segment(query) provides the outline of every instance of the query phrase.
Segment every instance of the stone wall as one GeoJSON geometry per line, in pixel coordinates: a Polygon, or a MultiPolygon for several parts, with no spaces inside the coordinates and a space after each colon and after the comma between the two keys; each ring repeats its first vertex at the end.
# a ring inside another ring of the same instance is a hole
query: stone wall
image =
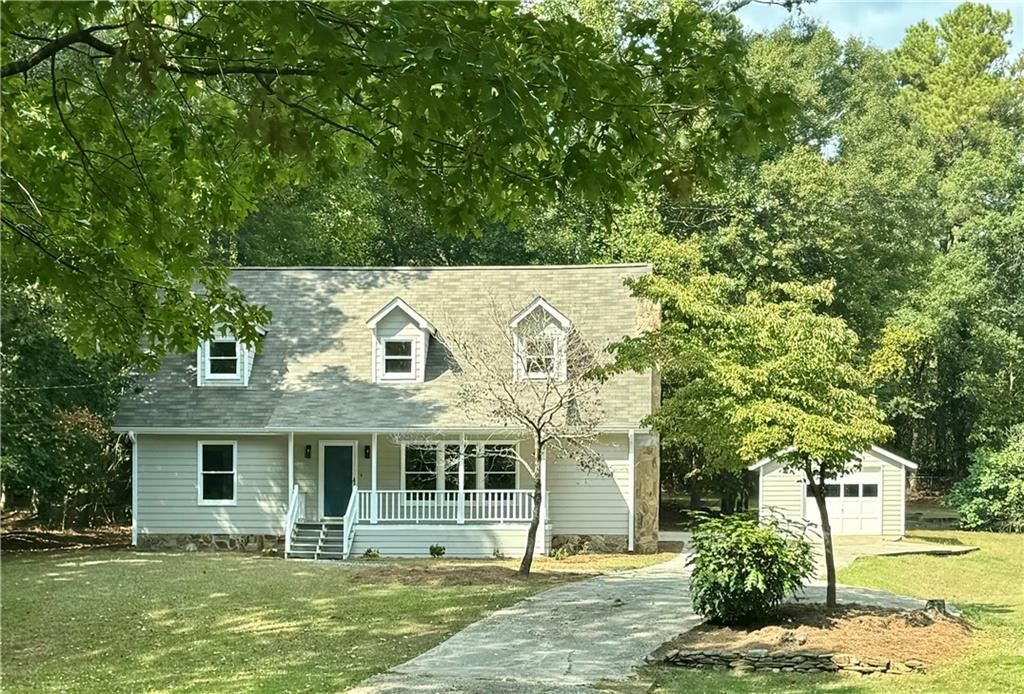
{"type": "Polygon", "coordinates": [[[635,516],[634,535],[635,551],[641,553],[654,553],[658,550],[660,466],[659,443],[656,435],[638,435],[636,439],[634,489],[635,516]]]}
{"type": "Polygon", "coordinates": [[[240,535],[218,534],[139,534],[137,547],[144,549],[155,549],[189,551],[228,551],[251,552],[283,552],[284,537],[276,535],[240,535]]]}
{"type": "Polygon", "coordinates": [[[628,536],[612,534],[592,534],[588,535],[572,534],[559,534],[551,536],[551,550],[564,548],[571,554],[576,554],[585,551],[599,553],[622,553],[628,551],[628,536]]]}
{"type": "Polygon", "coordinates": [[[722,670],[730,668],[740,671],[803,672],[840,672],[863,674],[879,673],[904,674],[925,669],[927,664],[916,660],[898,661],[885,658],[865,657],[839,653],[772,651],[765,649],[752,649],[741,651],[687,650],[670,650],[662,656],[649,658],[649,662],[699,669],[715,669],[722,670]]]}

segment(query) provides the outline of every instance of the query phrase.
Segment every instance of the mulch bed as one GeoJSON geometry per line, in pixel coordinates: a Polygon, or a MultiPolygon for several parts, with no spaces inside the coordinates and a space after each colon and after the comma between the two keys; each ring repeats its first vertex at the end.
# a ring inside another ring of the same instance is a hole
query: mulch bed
{"type": "Polygon", "coordinates": [[[841,605],[831,612],[822,604],[793,604],[781,606],[765,623],[743,627],[730,627],[705,623],[677,637],[663,648],[686,650],[743,651],[754,649],[766,649],[770,651],[847,653],[861,656],[933,662],[955,656],[963,652],[971,635],[970,626],[963,620],[934,611],[897,609],[855,604],[841,605]]]}
{"type": "Polygon", "coordinates": [[[57,530],[27,527],[22,523],[11,523],[5,517],[3,531],[0,535],[0,551],[7,553],[82,549],[80,548],[126,549],[130,548],[131,530],[126,526],[115,526],[85,529],[57,530]]]}

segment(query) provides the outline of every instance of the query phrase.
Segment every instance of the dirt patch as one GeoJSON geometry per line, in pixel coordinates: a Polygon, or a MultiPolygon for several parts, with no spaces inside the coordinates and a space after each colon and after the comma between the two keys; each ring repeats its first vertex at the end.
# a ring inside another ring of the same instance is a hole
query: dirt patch
{"type": "Polygon", "coordinates": [[[745,627],[728,627],[705,623],[671,641],[672,649],[736,651],[765,648],[771,651],[848,653],[862,656],[931,662],[953,657],[963,652],[970,637],[971,629],[964,621],[931,611],[907,610],[850,604],[830,611],[819,603],[781,606],[767,623],[745,627]]]}
{"type": "Polygon", "coordinates": [[[456,566],[418,567],[382,566],[378,568],[354,570],[347,576],[347,580],[363,584],[387,584],[392,585],[441,586],[505,585],[521,583],[553,585],[592,577],[588,574],[567,572],[533,572],[529,578],[520,577],[514,569],[503,567],[464,567],[456,566]]]}
{"type": "Polygon", "coordinates": [[[126,549],[130,547],[131,534],[130,527],[115,526],[84,529],[56,530],[16,526],[11,528],[5,521],[2,534],[0,534],[0,551],[6,553],[79,549],[83,548],[126,549]]]}

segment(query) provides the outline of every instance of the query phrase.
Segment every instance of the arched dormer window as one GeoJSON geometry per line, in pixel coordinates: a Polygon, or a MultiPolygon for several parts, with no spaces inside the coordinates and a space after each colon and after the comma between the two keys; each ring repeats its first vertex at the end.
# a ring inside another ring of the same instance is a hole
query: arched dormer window
{"type": "Polygon", "coordinates": [[[514,368],[518,378],[539,380],[551,378],[562,380],[566,379],[566,346],[567,336],[572,326],[568,318],[543,298],[538,297],[512,319],[510,326],[512,330],[514,345],[514,368]]]}

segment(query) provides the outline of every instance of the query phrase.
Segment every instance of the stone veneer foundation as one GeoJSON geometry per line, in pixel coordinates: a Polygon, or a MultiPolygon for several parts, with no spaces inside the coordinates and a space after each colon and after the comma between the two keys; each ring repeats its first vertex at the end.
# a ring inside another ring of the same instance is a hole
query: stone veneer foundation
{"type": "Polygon", "coordinates": [[[586,546],[586,551],[600,553],[619,553],[626,552],[628,547],[628,535],[602,534],[585,535],[575,534],[560,534],[551,536],[551,548],[555,550],[565,547],[572,553],[577,553],[586,546]]]}
{"type": "Polygon", "coordinates": [[[227,551],[250,552],[284,551],[284,536],[272,535],[191,534],[139,534],[137,547],[145,549],[157,549],[191,551],[227,551]]]}
{"type": "Polygon", "coordinates": [[[634,490],[635,519],[634,524],[634,548],[637,553],[654,553],[658,551],[659,522],[659,509],[660,461],[657,435],[637,435],[637,447],[635,453],[634,490]]]}

